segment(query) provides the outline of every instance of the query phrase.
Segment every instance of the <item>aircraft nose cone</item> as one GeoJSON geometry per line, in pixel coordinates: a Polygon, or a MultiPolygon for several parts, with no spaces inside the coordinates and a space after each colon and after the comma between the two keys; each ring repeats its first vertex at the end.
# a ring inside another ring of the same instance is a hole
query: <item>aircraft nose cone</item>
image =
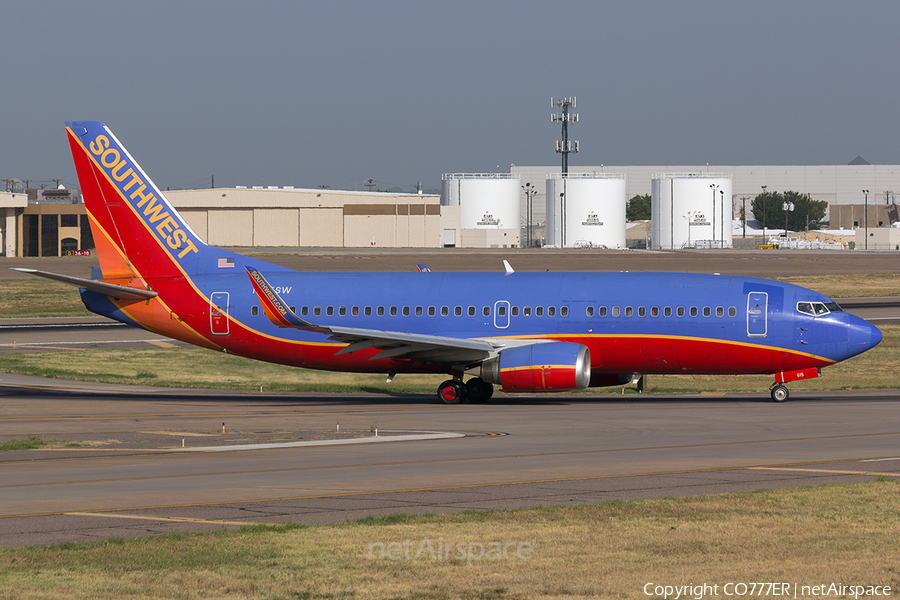
{"type": "Polygon", "coordinates": [[[856,355],[874,347],[882,341],[882,333],[878,328],[864,320],[860,319],[850,324],[849,333],[849,348],[851,355],[856,355]]]}

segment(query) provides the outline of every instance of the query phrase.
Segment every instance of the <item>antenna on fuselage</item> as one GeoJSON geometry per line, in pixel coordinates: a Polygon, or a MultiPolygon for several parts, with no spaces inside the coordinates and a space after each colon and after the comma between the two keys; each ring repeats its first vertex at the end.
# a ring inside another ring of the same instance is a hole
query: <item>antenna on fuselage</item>
{"type": "Polygon", "coordinates": [[[506,275],[514,273],[514,270],[506,259],[504,259],[503,262],[506,271],[506,275]]]}

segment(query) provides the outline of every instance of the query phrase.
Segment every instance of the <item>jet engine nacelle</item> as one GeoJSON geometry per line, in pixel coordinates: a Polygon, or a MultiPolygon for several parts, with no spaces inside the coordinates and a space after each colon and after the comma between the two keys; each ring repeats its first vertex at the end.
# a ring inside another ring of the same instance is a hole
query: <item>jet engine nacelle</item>
{"type": "Polygon", "coordinates": [[[509,348],[501,351],[498,356],[482,363],[481,376],[486,382],[500,384],[503,392],[550,392],[583,389],[590,385],[591,368],[590,351],[585,345],[563,342],[549,342],[509,348]]]}

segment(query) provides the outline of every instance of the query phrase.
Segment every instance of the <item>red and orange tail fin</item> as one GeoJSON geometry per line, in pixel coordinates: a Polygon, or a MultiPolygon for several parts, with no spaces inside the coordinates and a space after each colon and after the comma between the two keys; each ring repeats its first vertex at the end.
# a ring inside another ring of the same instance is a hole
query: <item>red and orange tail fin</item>
{"type": "Polygon", "coordinates": [[[108,128],[101,121],[66,122],[69,140],[104,279],[162,277],[192,275],[207,272],[207,245],[196,235],[108,128]]]}

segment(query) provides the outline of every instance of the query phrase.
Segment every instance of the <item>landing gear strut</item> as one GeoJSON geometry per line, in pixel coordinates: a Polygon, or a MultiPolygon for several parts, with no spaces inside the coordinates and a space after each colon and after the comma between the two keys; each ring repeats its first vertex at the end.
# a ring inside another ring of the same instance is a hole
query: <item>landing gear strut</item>
{"type": "Polygon", "coordinates": [[[466,388],[460,379],[452,379],[444,382],[439,386],[437,394],[440,401],[446,404],[458,404],[466,398],[466,388]]]}
{"type": "Polygon", "coordinates": [[[787,388],[783,385],[779,383],[775,383],[771,388],[771,397],[773,401],[779,403],[784,402],[789,399],[789,392],[787,388]]]}

